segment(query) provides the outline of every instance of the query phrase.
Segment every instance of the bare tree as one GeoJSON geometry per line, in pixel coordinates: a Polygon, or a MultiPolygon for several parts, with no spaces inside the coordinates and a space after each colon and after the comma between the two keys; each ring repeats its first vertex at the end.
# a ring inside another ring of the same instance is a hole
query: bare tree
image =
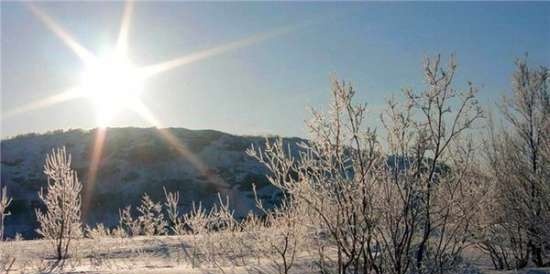
{"type": "Polygon", "coordinates": [[[47,189],[46,192],[42,189],[39,193],[39,197],[44,202],[46,209],[45,213],[37,208],[36,213],[40,228],[36,231],[45,238],[50,240],[55,250],[56,257],[58,261],[63,260],[70,255],[71,239],[81,236],[81,195],[82,185],[78,179],[76,171],[71,169],[71,157],[64,148],[53,149],[51,153],[47,155],[44,167],[44,172],[48,179],[47,189]]]}

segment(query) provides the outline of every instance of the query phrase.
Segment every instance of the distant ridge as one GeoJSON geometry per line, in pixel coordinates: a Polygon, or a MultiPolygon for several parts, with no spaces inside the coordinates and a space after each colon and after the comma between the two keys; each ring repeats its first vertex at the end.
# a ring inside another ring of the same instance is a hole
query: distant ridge
{"type": "MultiPolygon", "coordinates": [[[[265,143],[265,137],[251,136],[238,136],[214,130],[191,130],[183,128],[172,128],[160,129],[168,132],[196,158],[203,166],[202,170],[166,141],[156,128],[125,127],[127,128],[108,128],[95,184],[91,187],[90,208],[85,221],[90,225],[100,222],[112,226],[118,223],[118,209],[129,205],[136,206],[142,194],[147,193],[155,200],[163,199],[163,185],[170,191],[180,191],[182,196],[182,208],[188,209],[192,201],[200,202],[207,206],[215,200],[218,192],[229,196],[231,205],[237,215],[244,215],[255,206],[251,191],[252,182],[257,185],[261,196],[268,203],[276,203],[279,192],[266,181],[266,169],[254,159],[245,154],[245,150],[252,145],[261,146],[265,143]],[[227,184],[225,188],[211,182],[213,177],[219,178],[227,184]]],[[[91,155],[97,130],[70,129],[72,130],[57,130],[41,134],[32,133],[15,136],[1,141],[1,182],[8,187],[8,192],[15,199],[9,210],[14,214],[6,219],[8,237],[13,236],[15,229],[28,237],[32,236],[36,227],[34,208],[41,206],[37,193],[46,183],[46,179],[42,172],[43,161],[51,148],[65,146],[72,155],[72,164],[83,184],[87,182],[91,155]]],[[[305,140],[298,138],[285,138],[284,141],[289,143],[293,152],[298,150],[297,143],[305,140]]]]}

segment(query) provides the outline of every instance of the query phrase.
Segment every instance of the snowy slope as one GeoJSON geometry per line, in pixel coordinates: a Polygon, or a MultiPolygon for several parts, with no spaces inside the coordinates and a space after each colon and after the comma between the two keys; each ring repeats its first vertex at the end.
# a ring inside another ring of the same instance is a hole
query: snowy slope
{"type": "MultiPolygon", "coordinates": [[[[271,202],[276,201],[277,191],[270,186],[265,178],[266,169],[254,159],[245,154],[245,150],[253,144],[262,145],[266,138],[237,136],[211,130],[190,130],[179,128],[166,129],[189,151],[188,155],[182,155],[179,150],[168,144],[156,128],[109,128],[107,133],[96,181],[93,185],[85,185],[83,189],[92,189],[82,195],[90,198],[90,209],[85,215],[86,222],[92,225],[98,221],[114,226],[118,220],[118,209],[130,205],[137,205],[142,194],[146,192],[156,200],[163,199],[163,185],[169,191],[180,191],[183,200],[182,205],[184,209],[189,207],[193,200],[208,205],[217,199],[217,192],[230,196],[230,202],[237,215],[244,215],[253,207],[254,202],[250,192],[252,183],[257,184],[261,197],[271,202]]],[[[88,184],[88,171],[97,131],[70,130],[68,131],[57,131],[45,134],[29,134],[1,141],[1,175],[2,185],[7,185],[9,194],[13,197],[14,201],[10,209],[13,215],[7,218],[7,235],[11,236],[17,231],[28,237],[32,236],[35,225],[34,208],[41,206],[36,193],[46,184],[46,178],[41,171],[46,154],[56,147],[65,146],[72,155],[72,165],[77,171],[82,183],[88,184]]],[[[296,138],[284,139],[291,144],[292,150],[297,150],[295,143],[302,141],[296,138]]]]}

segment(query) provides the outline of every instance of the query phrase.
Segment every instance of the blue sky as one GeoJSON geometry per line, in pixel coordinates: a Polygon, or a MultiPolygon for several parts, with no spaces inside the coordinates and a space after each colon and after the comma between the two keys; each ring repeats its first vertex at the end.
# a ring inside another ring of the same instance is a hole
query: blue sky
{"type": "MultiPolygon", "coordinates": [[[[158,75],[148,81],[142,99],[166,126],[200,129],[210,128],[238,134],[279,134],[287,136],[305,136],[304,120],[308,118],[307,106],[321,107],[328,101],[331,75],[352,82],[359,93],[357,99],[366,102],[375,109],[383,105],[385,99],[405,87],[422,88],[422,58],[439,53],[446,57],[455,52],[459,65],[456,87],[465,87],[468,80],[481,87],[479,97],[485,105],[494,105],[509,89],[515,59],[529,53],[528,62],[533,65],[550,65],[550,3],[502,2],[473,3],[425,2],[420,3],[340,2],[304,3],[277,2],[263,3],[190,3],[173,1],[159,2],[136,2],[129,35],[130,57],[134,63],[144,66],[283,27],[296,27],[291,32],[250,46],[226,52],[158,75]]],[[[77,82],[83,67],[81,61],[20,2],[1,2],[1,86],[3,114],[23,104],[52,95],[77,82]]],[[[37,6],[54,18],[84,46],[94,52],[101,52],[115,43],[118,34],[123,2],[72,2],[38,2],[37,6]]],[[[84,98],[1,119],[2,138],[30,132],[43,132],[60,128],[94,128],[96,123],[93,105],[84,98]]],[[[135,113],[123,112],[112,120],[111,126],[150,126],[135,113]]],[[[371,123],[376,125],[374,114],[371,123]]]]}

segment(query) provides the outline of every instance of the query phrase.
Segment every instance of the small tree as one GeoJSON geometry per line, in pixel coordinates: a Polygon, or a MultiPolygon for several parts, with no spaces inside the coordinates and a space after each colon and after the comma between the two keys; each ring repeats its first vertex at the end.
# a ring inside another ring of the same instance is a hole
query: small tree
{"type": "Polygon", "coordinates": [[[65,147],[54,149],[51,153],[47,155],[44,167],[44,172],[48,178],[47,189],[46,193],[43,188],[39,193],[39,197],[45,205],[47,211],[36,210],[37,219],[40,227],[37,232],[45,238],[51,241],[58,261],[63,260],[69,256],[71,243],[71,239],[81,236],[81,195],[82,185],[78,179],[76,171],[71,169],[71,156],[66,151],[65,147]]]}

